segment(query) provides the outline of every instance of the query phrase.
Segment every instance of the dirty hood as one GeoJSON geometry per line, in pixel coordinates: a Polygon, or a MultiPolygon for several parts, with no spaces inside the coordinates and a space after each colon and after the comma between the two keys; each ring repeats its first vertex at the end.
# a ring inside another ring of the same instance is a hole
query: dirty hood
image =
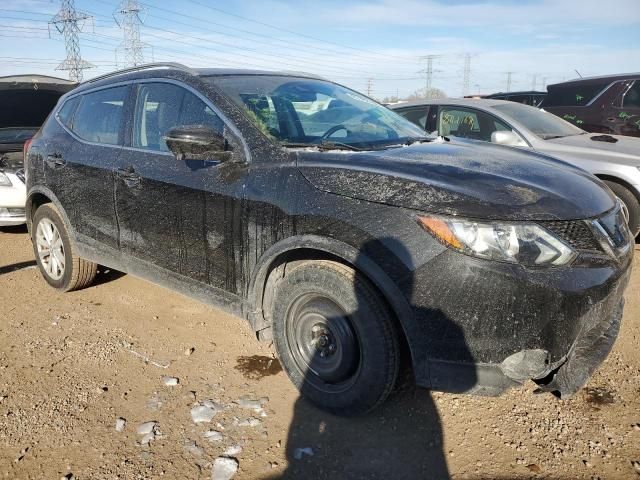
{"type": "Polygon", "coordinates": [[[584,157],[598,158],[631,166],[636,166],[640,165],[640,138],[616,135],[595,134],[574,135],[555,139],[545,140],[543,151],[553,154],[555,151],[560,152],[566,152],[576,154],[580,154],[584,157]],[[610,142],[598,140],[602,138],[609,138],[615,140],[615,142],[610,142]]]}
{"type": "Polygon", "coordinates": [[[597,216],[614,207],[614,198],[598,179],[585,171],[545,156],[516,149],[482,144],[465,145],[433,142],[378,151],[359,152],[341,151],[320,152],[309,149],[297,151],[298,167],[307,180],[319,190],[358,199],[428,212],[479,218],[510,220],[558,220],[579,219],[597,216]]]}

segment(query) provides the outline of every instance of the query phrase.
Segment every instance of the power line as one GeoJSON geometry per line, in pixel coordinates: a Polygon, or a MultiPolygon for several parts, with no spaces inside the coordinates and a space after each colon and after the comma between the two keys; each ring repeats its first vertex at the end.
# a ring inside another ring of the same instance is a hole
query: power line
{"type": "Polygon", "coordinates": [[[69,79],[76,82],[82,81],[84,69],[93,67],[93,65],[82,59],[80,51],[79,38],[78,34],[81,30],[84,23],[90,17],[84,13],[75,11],[75,0],[61,0],[61,7],[57,14],[51,19],[50,24],[54,25],[58,32],[64,35],[65,42],[66,58],[56,69],[69,71],[69,79]]]}

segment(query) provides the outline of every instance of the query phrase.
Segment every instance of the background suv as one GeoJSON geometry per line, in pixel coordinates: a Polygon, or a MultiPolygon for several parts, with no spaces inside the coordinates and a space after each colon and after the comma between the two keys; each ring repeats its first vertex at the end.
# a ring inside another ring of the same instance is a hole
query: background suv
{"type": "Polygon", "coordinates": [[[559,116],[564,119],[589,132],[607,133],[640,137],[640,74],[635,73],[575,79],[570,81],[547,86],[548,94],[540,105],[540,107],[559,116]]]}
{"type": "Polygon", "coordinates": [[[27,151],[28,221],[38,265],[46,281],[62,291],[88,286],[96,275],[97,263],[137,275],[245,317],[261,339],[273,339],[282,365],[302,394],[327,410],[342,415],[362,413],[379,405],[393,389],[405,351],[419,385],[447,391],[494,394],[533,377],[543,388],[567,396],[576,392],[607,354],[618,332],[633,251],[620,206],[599,180],[584,171],[533,154],[491,146],[462,146],[430,141],[419,128],[365,96],[334,83],[303,74],[217,69],[192,70],[178,65],[160,65],[119,72],[85,83],[63,98],[27,151]]]}

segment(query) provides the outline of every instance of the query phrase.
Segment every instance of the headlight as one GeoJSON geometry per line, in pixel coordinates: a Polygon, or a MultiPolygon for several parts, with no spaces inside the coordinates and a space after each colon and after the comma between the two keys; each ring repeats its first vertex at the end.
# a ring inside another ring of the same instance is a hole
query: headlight
{"type": "Polygon", "coordinates": [[[0,186],[12,186],[12,183],[8,177],[5,173],[0,171],[0,186]]]}
{"type": "Polygon", "coordinates": [[[418,221],[421,226],[447,246],[469,255],[487,259],[521,264],[528,266],[563,265],[570,263],[576,256],[575,251],[551,232],[536,224],[497,222],[481,222],[454,218],[418,216],[418,221]]]}

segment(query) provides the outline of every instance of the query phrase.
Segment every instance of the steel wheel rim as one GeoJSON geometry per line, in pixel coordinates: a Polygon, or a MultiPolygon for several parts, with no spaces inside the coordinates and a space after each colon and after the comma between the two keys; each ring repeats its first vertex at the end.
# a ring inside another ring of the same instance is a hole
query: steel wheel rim
{"type": "Polygon", "coordinates": [[[304,377],[306,382],[323,391],[335,393],[347,390],[355,381],[360,370],[362,356],[360,343],[355,329],[348,314],[333,300],[321,294],[309,293],[301,296],[293,302],[287,313],[286,324],[286,337],[289,351],[297,368],[304,377]]]}
{"type": "Polygon", "coordinates": [[[53,280],[59,280],[64,276],[65,270],[65,256],[64,245],[59,231],[53,222],[46,218],[42,218],[37,226],[35,238],[37,251],[41,266],[46,274],[53,280]]]}

